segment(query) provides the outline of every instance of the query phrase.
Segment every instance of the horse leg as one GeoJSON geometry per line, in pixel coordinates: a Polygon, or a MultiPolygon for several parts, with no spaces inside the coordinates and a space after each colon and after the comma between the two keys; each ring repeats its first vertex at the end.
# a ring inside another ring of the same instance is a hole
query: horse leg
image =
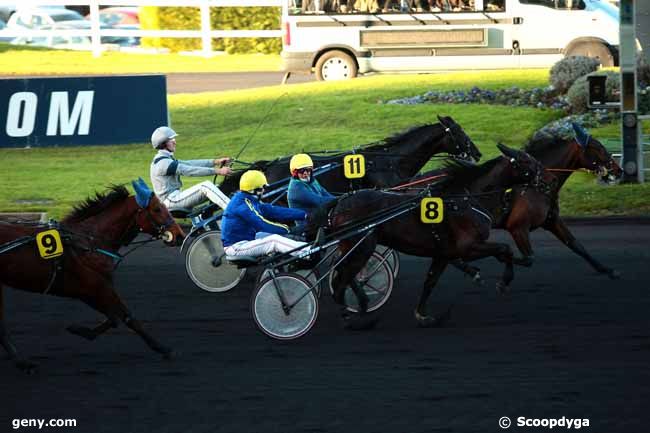
{"type": "Polygon", "coordinates": [[[17,368],[28,374],[34,373],[38,365],[28,361],[22,357],[10,339],[5,327],[4,320],[4,308],[3,287],[0,285],[0,342],[8,354],[10,358],[15,364],[17,368]]]}
{"type": "Polygon", "coordinates": [[[349,254],[344,261],[337,266],[335,278],[333,280],[333,293],[335,302],[341,305],[345,306],[345,292],[348,286],[353,290],[358,301],[360,313],[366,313],[369,301],[368,296],[355,280],[356,275],[361,271],[374,251],[377,242],[375,236],[371,235],[350,252],[350,248],[354,245],[355,241],[341,243],[341,257],[349,252],[349,254]]]}
{"type": "Polygon", "coordinates": [[[98,335],[111,327],[113,322],[115,323],[119,320],[141,337],[151,349],[163,355],[167,358],[171,357],[172,350],[164,346],[145,331],[141,323],[132,316],[112,286],[106,285],[102,287],[98,288],[98,296],[91,298],[85,298],[84,300],[88,305],[107,316],[108,320],[99,325],[95,330],[99,331],[98,335]]]}
{"type": "Polygon", "coordinates": [[[509,290],[509,286],[514,277],[513,256],[513,252],[509,245],[500,243],[486,242],[482,242],[472,246],[468,255],[463,257],[466,260],[474,260],[486,257],[494,257],[505,265],[501,280],[497,282],[496,286],[497,290],[500,294],[506,294],[509,290]]]}
{"type": "Polygon", "coordinates": [[[534,261],[534,255],[530,241],[529,230],[527,227],[517,226],[519,227],[508,228],[509,231],[519,250],[522,254],[522,257],[513,257],[513,263],[520,266],[531,267],[534,261]]]}
{"type": "Polygon", "coordinates": [[[450,317],[451,308],[448,309],[443,315],[438,317],[434,316],[429,316],[427,313],[427,301],[432,291],[446,267],[448,263],[446,260],[440,259],[441,260],[432,259],[432,262],[425,280],[418,304],[415,311],[415,317],[420,327],[435,327],[442,326],[450,317]]]}
{"type": "Polygon", "coordinates": [[[448,262],[462,272],[471,277],[472,281],[478,285],[483,285],[483,281],[480,274],[480,268],[469,265],[468,263],[461,259],[456,259],[448,262]]]}
{"type": "Polygon", "coordinates": [[[523,257],[512,258],[515,265],[531,267],[534,261],[534,255],[530,241],[530,218],[528,214],[520,210],[522,206],[518,206],[509,215],[504,228],[510,233],[517,246],[523,257]]]}
{"type": "Polygon", "coordinates": [[[77,335],[91,341],[95,339],[106,331],[111,328],[116,328],[118,323],[115,319],[107,318],[107,319],[94,328],[90,328],[78,325],[71,325],[66,328],[67,331],[75,335],[77,335]]]}
{"type": "MultiPolygon", "coordinates": [[[[337,274],[333,280],[334,298],[335,301],[343,307],[342,316],[344,323],[344,328],[352,330],[367,330],[372,328],[378,323],[379,316],[367,313],[369,301],[368,296],[363,289],[358,283],[355,278],[371,256],[376,246],[376,238],[371,236],[371,239],[367,239],[359,245],[350,254],[343,263],[337,267],[337,274]],[[345,292],[348,286],[351,288],[356,296],[359,307],[358,314],[350,314],[345,305],[345,292]]],[[[342,249],[343,254],[348,251],[347,246],[342,249]]]]}
{"type": "Polygon", "coordinates": [[[543,227],[551,232],[562,242],[570,248],[570,249],[583,258],[599,273],[607,274],[612,279],[616,279],[620,278],[620,273],[613,269],[606,267],[589,254],[583,246],[574,236],[561,218],[557,217],[552,220],[552,221],[543,227]]]}

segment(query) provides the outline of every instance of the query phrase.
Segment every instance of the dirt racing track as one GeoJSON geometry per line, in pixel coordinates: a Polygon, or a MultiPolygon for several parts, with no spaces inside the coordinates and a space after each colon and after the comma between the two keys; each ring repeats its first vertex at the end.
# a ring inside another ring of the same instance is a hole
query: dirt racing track
{"type": "Polygon", "coordinates": [[[510,431],[549,431],[542,427],[516,427],[517,417],[589,419],[588,432],[647,432],[650,395],[650,290],[650,225],[620,222],[604,225],[571,225],[575,234],[596,257],[620,271],[624,277],[616,282],[595,274],[582,260],[544,232],[533,233],[537,262],[532,269],[518,268],[510,297],[499,297],[493,286],[501,267],[493,259],[478,262],[488,282],[479,288],[453,268],[446,271],[433,298],[435,310],[454,303],[452,319],[443,329],[418,329],[412,314],[427,266],[425,260],[402,255],[402,269],[391,300],[382,308],[382,319],[376,329],[363,332],[342,331],[338,310],[328,296],[321,299],[319,320],[308,335],[289,344],[271,340],[257,330],[249,312],[251,282],[223,295],[203,292],[189,282],[179,253],[159,244],[147,246],[130,255],[117,272],[118,289],[134,314],[155,336],[178,351],[176,358],[165,362],[122,326],[89,343],[63,330],[70,323],[94,324],[101,318],[79,302],[6,290],[7,325],[20,349],[42,365],[38,375],[24,376],[5,360],[0,368],[1,397],[0,432],[13,431],[11,421],[18,418],[76,418],[78,427],[41,430],[90,433],[117,432],[497,432],[500,417],[509,416],[514,421],[510,431]]]}

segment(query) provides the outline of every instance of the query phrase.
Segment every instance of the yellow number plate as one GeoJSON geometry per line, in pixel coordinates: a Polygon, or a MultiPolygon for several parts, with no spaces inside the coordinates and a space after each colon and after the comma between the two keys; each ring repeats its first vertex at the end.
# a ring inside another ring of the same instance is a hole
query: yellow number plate
{"type": "Polygon", "coordinates": [[[55,229],[51,229],[37,234],[36,241],[38,247],[39,253],[43,259],[49,259],[57,257],[63,254],[63,246],[59,232],[55,229]]]}
{"type": "Polygon", "coordinates": [[[443,217],[444,209],[443,202],[442,198],[436,197],[431,197],[425,198],[421,201],[421,221],[424,223],[439,223],[443,221],[443,217]]]}
{"type": "Polygon", "coordinates": [[[358,178],[363,178],[365,175],[365,159],[363,155],[359,154],[354,154],[345,156],[343,161],[344,167],[344,173],[345,177],[349,179],[358,178]]]}

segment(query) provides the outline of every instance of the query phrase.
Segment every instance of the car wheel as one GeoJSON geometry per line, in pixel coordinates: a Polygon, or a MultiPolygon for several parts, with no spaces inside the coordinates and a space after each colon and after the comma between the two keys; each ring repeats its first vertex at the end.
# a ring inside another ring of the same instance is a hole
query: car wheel
{"type": "Polygon", "coordinates": [[[358,69],[355,60],[349,55],[344,52],[338,50],[334,50],[326,53],[320,57],[316,64],[315,69],[316,76],[319,81],[331,81],[351,79],[357,76],[358,69]]]}

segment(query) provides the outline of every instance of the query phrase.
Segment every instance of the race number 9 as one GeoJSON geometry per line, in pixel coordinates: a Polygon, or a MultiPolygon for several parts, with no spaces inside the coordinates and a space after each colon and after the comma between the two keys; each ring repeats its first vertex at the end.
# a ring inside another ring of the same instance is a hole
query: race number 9
{"type": "Polygon", "coordinates": [[[363,178],[365,175],[365,159],[363,155],[359,154],[352,154],[344,157],[343,166],[344,164],[344,173],[345,177],[349,179],[358,178],[363,178]]]}
{"type": "Polygon", "coordinates": [[[444,208],[442,198],[436,197],[430,197],[424,198],[421,202],[421,221],[424,223],[439,223],[443,221],[443,212],[444,208]]]}
{"type": "Polygon", "coordinates": [[[56,229],[52,229],[36,234],[36,242],[38,247],[39,253],[43,259],[49,259],[57,257],[63,254],[63,247],[59,233],[56,229]]]}

